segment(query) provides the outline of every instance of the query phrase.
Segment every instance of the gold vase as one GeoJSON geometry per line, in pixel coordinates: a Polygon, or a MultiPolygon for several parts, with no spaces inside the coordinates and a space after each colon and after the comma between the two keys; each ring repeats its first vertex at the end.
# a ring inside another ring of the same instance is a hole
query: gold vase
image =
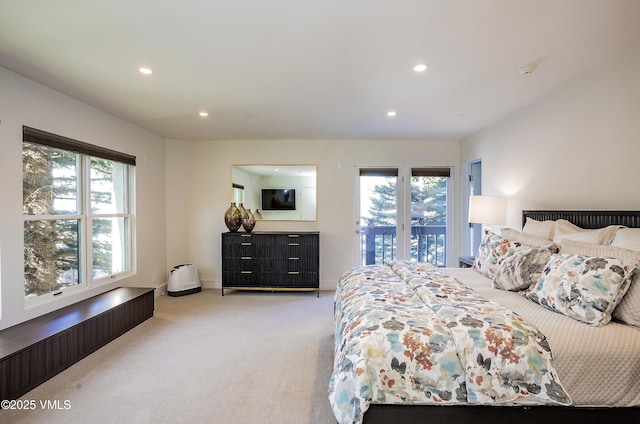
{"type": "Polygon", "coordinates": [[[254,216],[251,212],[250,209],[246,209],[245,213],[242,218],[242,226],[246,232],[250,232],[254,229],[256,221],[254,216]]]}
{"type": "Polygon", "coordinates": [[[241,217],[241,219],[244,218],[245,215],[247,210],[244,207],[242,202],[237,205],[239,206],[237,206],[240,211],[241,217]]]}
{"type": "Polygon", "coordinates": [[[237,232],[241,225],[242,221],[241,213],[234,202],[232,202],[230,207],[226,211],[224,217],[227,228],[232,232],[237,232]]]}

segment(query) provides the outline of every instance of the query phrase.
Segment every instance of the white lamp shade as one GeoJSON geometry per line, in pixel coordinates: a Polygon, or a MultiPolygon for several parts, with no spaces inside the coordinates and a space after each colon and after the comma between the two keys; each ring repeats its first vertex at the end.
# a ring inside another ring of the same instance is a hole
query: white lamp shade
{"type": "Polygon", "coordinates": [[[506,219],[507,200],[506,197],[478,195],[470,196],[469,207],[469,222],[482,224],[505,225],[506,219]]]}

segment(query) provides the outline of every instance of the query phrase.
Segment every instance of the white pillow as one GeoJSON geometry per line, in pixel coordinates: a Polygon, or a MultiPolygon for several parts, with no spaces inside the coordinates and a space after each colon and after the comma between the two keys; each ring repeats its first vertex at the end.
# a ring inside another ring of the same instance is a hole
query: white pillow
{"type": "Polygon", "coordinates": [[[522,232],[526,234],[549,240],[552,240],[554,236],[555,222],[550,220],[542,221],[538,221],[534,219],[527,217],[524,227],[522,232]]]}
{"type": "Polygon", "coordinates": [[[556,221],[553,239],[555,243],[560,243],[562,240],[567,239],[581,241],[596,244],[609,245],[618,230],[621,226],[614,225],[599,229],[594,229],[592,230],[579,227],[566,220],[561,219],[556,221]]]}
{"type": "Polygon", "coordinates": [[[640,251],[640,228],[628,228],[624,227],[618,229],[611,243],[611,246],[638,251],[640,251]]]}
{"type": "Polygon", "coordinates": [[[565,239],[559,245],[561,254],[575,254],[585,256],[589,256],[612,257],[626,260],[629,259],[635,259],[640,260],[640,251],[635,251],[621,248],[610,245],[604,245],[591,243],[575,240],[565,239]]]}
{"type": "Polygon", "coordinates": [[[530,246],[535,247],[543,246],[552,244],[552,240],[533,235],[524,233],[511,228],[503,228],[501,231],[501,236],[515,242],[530,246]]]}

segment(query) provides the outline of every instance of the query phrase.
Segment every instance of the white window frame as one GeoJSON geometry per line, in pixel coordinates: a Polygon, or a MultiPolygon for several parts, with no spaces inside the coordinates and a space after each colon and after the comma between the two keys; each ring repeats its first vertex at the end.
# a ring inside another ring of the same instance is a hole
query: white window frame
{"type": "Polygon", "coordinates": [[[133,166],[124,166],[125,178],[125,182],[124,186],[127,192],[124,198],[125,203],[124,208],[125,213],[111,213],[107,214],[93,213],[91,209],[91,201],[90,197],[91,189],[91,157],[83,155],[82,159],[83,165],[83,177],[80,186],[82,187],[80,196],[83,201],[83,210],[86,211],[84,223],[84,230],[82,235],[86,234],[86,238],[82,244],[86,259],[85,280],[89,287],[96,286],[119,280],[127,277],[133,274],[132,242],[133,226],[133,216],[131,207],[132,201],[132,190],[131,175],[133,172],[133,166]],[[126,262],[129,264],[127,269],[107,276],[95,278],[93,276],[93,237],[92,224],[94,219],[99,219],[102,218],[124,218],[127,223],[127,238],[124,245],[120,247],[127,252],[126,262]]]}
{"type": "MultiPolygon", "coordinates": [[[[78,284],[30,298],[25,298],[25,305],[30,306],[39,304],[59,298],[64,298],[83,291],[127,278],[136,274],[135,247],[135,165],[118,161],[110,157],[105,157],[99,153],[107,150],[80,142],[71,140],[77,143],[81,143],[89,148],[95,147],[98,154],[79,152],[55,146],[55,147],[42,143],[44,147],[67,151],[76,154],[76,193],[76,214],[36,215],[29,215],[23,214],[24,221],[55,220],[79,220],[78,229],[80,242],[78,246],[79,279],[78,284]],[[107,276],[93,278],[93,219],[123,218],[127,224],[125,241],[121,247],[126,253],[125,260],[127,266],[123,270],[107,276]],[[93,213],[91,209],[91,157],[101,158],[124,164],[124,189],[125,189],[123,213],[93,213]]],[[[24,139],[24,143],[41,144],[35,142],[24,139]]],[[[35,132],[40,130],[28,129],[35,132]]]]}

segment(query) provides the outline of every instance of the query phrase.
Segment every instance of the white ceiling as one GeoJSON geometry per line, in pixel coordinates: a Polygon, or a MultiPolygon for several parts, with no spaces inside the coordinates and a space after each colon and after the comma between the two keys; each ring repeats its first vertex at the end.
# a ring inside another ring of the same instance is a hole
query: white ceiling
{"type": "Polygon", "coordinates": [[[314,177],[316,174],[316,165],[233,165],[233,170],[237,169],[247,173],[259,176],[283,176],[292,177],[290,176],[299,177],[314,177]]]}
{"type": "Polygon", "coordinates": [[[187,140],[252,139],[460,139],[530,103],[586,71],[638,45],[640,41],[640,0],[165,0],[0,0],[0,65],[168,138],[187,140]],[[535,73],[523,77],[517,70],[532,61],[539,65],[535,73]],[[422,61],[430,66],[426,72],[417,75],[411,68],[422,61]],[[149,77],[138,73],[139,66],[151,67],[155,73],[149,77]],[[387,110],[397,110],[396,118],[387,118],[387,110]],[[206,119],[197,115],[204,109],[210,114],[206,119]]]}

